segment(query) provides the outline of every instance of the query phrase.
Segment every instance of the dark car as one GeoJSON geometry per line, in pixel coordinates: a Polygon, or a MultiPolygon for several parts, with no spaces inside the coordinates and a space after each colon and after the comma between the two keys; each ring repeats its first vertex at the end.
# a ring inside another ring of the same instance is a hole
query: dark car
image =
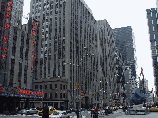
{"type": "Polygon", "coordinates": [[[109,106],[107,106],[106,108],[105,106],[105,111],[107,114],[111,114],[112,112],[112,108],[111,110],[109,106]]]}
{"type": "Polygon", "coordinates": [[[71,107],[70,109],[66,110],[67,113],[71,113],[72,111],[71,107]]]}

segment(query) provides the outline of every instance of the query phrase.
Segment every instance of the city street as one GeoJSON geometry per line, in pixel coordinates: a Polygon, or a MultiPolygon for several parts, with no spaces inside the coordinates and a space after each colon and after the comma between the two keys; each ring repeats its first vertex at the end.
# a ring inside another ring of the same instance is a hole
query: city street
{"type": "MultiPolygon", "coordinates": [[[[151,112],[150,114],[144,115],[125,115],[123,111],[122,113],[122,110],[119,109],[119,110],[113,112],[113,114],[105,115],[99,115],[99,117],[97,118],[134,118],[132,117],[137,118],[155,118],[156,115],[157,117],[158,113],[158,112],[151,112]]],[[[39,116],[35,114],[33,115],[19,115],[21,114],[15,115],[4,115],[0,114],[0,118],[42,118],[42,116],[39,116]]],[[[81,114],[82,114],[82,118],[91,118],[91,112],[89,111],[82,111],[81,114]]],[[[74,113],[76,112],[73,112],[69,114],[71,115],[70,118],[77,118],[76,114],[74,113]]]]}

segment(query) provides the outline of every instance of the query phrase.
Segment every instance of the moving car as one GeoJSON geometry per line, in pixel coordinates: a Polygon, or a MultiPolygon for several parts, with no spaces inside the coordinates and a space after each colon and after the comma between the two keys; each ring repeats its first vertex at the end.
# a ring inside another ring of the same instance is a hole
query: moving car
{"type": "Polygon", "coordinates": [[[123,106],[119,106],[119,109],[122,109],[123,106]]]}
{"type": "Polygon", "coordinates": [[[111,114],[112,112],[112,108],[111,110],[109,106],[108,106],[104,108],[106,109],[105,110],[106,114],[111,114]]]}
{"type": "Polygon", "coordinates": [[[158,108],[156,107],[151,107],[150,110],[150,112],[158,112],[158,108]]]}
{"type": "MultiPolygon", "coordinates": [[[[59,110],[54,109],[56,108],[49,107],[49,115],[50,115],[55,112],[59,110]]],[[[39,110],[37,114],[40,116],[44,115],[43,114],[43,110],[40,111],[39,110]]]]}
{"type": "Polygon", "coordinates": [[[67,114],[66,111],[57,111],[53,113],[48,117],[51,118],[70,118],[70,114],[67,114]]]}
{"type": "Polygon", "coordinates": [[[32,108],[28,109],[22,111],[24,112],[20,114],[24,114],[25,113],[27,115],[33,114],[37,114],[38,112],[39,111],[35,108],[32,108]]]}
{"type": "Polygon", "coordinates": [[[113,107],[113,111],[115,111],[119,109],[117,107],[113,107]]]}

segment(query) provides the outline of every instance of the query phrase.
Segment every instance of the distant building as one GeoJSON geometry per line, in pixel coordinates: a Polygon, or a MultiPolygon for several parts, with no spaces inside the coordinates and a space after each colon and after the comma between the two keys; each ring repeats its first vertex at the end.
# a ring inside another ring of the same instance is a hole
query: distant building
{"type": "Polygon", "coordinates": [[[131,71],[133,77],[134,76],[136,79],[136,66],[135,51],[134,37],[131,26],[129,26],[125,27],[117,28],[113,29],[114,33],[115,39],[116,50],[120,53],[121,53],[123,62],[124,62],[125,66],[129,66],[131,68],[132,72],[131,71]]]}

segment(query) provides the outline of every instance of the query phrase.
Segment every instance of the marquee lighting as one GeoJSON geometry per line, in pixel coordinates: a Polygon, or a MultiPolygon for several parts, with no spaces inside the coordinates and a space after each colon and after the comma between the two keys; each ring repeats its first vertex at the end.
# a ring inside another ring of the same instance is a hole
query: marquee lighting
{"type": "MultiPolygon", "coordinates": [[[[8,5],[7,12],[7,16],[6,14],[7,19],[7,25],[6,23],[5,28],[6,30],[9,29],[9,24],[8,23],[9,23],[8,19],[10,16],[11,8],[10,7],[12,3],[10,2],[12,1],[8,2],[7,7],[8,5]]],[[[6,46],[7,40],[8,35],[4,35],[4,41],[5,39],[4,43],[4,47],[3,50],[4,54],[2,54],[2,58],[5,59],[6,55],[6,51],[4,50],[6,50],[6,46]]]]}
{"type": "MultiPolygon", "coordinates": [[[[36,22],[34,22],[33,27],[34,25],[33,30],[33,43],[32,41],[33,48],[35,46],[35,42],[34,41],[35,37],[35,33],[36,29],[35,30],[36,22]]],[[[34,54],[34,50],[32,50],[32,62],[31,71],[33,68],[33,64],[34,54]]]]}

